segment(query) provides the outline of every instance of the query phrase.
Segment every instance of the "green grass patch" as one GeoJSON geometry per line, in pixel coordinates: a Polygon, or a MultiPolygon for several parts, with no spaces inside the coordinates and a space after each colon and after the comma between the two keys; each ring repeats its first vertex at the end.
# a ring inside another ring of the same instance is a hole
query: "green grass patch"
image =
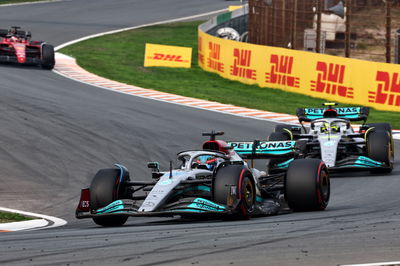
{"type": "Polygon", "coordinates": [[[16,222],[21,221],[32,220],[32,218],[24,216],[19,214],[6,212],[0,212],[0,223],[16,222]]]}
{"type": "MultiPolygon", "coordinates": [[[[75,57],[80,66],[95,74],[114,80],[143,87],[180,95],[215,101],[223,103],[269,111],[294,114],[298,107],[319,107],[326,100],[269,88],[262,88],[256,85],[246,85],[239,82],[224,79],[216,74],[203,71],[197,64],[197,27],[201,22],[193,22],[177,23],[148,27],[92,39],[69,46],[61,50],[62,53],[75,57]],[[145,43],[149,43],[193,47],[193,53],[192,68],[188,69],[155,67],[143,68],[145,43]]],[[[400,128],[399,113],[371,110],[369,122],[381,122],[386,121],[392,123],[394,128],[400,128]]]]}
{"type": "Polygon", "coordinates": [[[19,3],[32,2],[36,2],[45,1],[43,0],[0,0],[0,5],[5,4],[19,3]]]}

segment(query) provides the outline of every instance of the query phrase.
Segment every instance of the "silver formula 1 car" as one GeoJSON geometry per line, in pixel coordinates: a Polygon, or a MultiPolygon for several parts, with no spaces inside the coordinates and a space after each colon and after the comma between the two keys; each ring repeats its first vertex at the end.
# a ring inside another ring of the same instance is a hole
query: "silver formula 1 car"
{"type": "Polygon", "coordinates": [[[205,142],[201,150],[183,151],[177,155],[178,166],[173,168],[171,163],[169,170],[163,172],[159,171],[159,164],[155,162],[148,163],[148,167],[152,169],[152,181],[138,181],[132,179],[127,169],[123,165],[118,165],[114,168],[100,170],[94,177],[89,188],[83,189],[76,213],[77,218],[92,218],[96,224],[104,226],[119,226],[124,224],[129,216],[170,216],[179,215],[185,217],[221,217],[232,216],[240,218],[246,218],[257,215],[270,215],[291,209],[295,211],[301,211],[324,210],[328,204],[330,191],[330,184],[327,169],[324,163],[318,159],[297,159],[289,164],[287,172],[269,175],[252,167],[255,159],[297,157],[297,143],[293,141],[279,141],[227,142],[215,139],[215,135],[222,135],[223,131],[202,134],[210,136],[210,140],[205,142]],[[243,159],[248,159],[252,161],[251,166],[243,159]]]}
{"type": "MultiPolygon", "coordinates": [[[[288,125],[277,125],[274,132],[269,136],[269,140],[295,140],[303,143],[302,152],[306,158],[319,158],[323,160],[330,171],[347,170],[369,170],[376,173],[390,173],[393,168],[394,155],[392,134],[390,124],[386,123],[377,123],[365,124],[370,110],[368,107],[335,107],[336,103],[326,103],[324,108],[299,108],[296,113],[302,126],[288,125]],[[351,121],[364,121],[364,124],[360,126],[359,132],[355,132],[351,125],[351,121]],[[310,122],[308,130],[304,127],[303,122],[310,122]]],[[[279,159],[271,160],[269,164],[269,172],[272,173],[285,170],[293,158],[286,160],[279,159]]]]}

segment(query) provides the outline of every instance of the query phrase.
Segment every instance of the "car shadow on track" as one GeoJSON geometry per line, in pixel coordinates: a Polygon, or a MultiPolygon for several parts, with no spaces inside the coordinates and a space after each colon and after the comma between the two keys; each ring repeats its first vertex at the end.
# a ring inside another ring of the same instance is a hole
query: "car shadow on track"
{"type": "Polygon", "coordinates": [[[346,179],[347,178],[377,178],[377,177],[381,178],[386,176],[390,176],[399,174],[398,172],[393,170],[392,172],[388,174],[372,173],[368,171],[350,171],[342,172],[330,173],[330,177],[331,179],[335,179],[338,178],[338,179],[342,178],[346,179]]]}
{"type": "Polygon", "coordinates": [[[0,63],[0,68],[5,68],[14,69],[18,68],[19,69],[27,69],[39,71],[49,71],[44,69],[43,70],[40,66],[34,65],[26,65],[15,63],[0,63]]]}

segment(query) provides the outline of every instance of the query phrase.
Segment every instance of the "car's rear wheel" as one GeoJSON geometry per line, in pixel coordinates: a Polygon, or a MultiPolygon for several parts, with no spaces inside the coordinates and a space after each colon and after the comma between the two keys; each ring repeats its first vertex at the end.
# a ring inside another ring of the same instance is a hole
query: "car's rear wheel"
{"type": "MultiPolygon", "coordinates": [[[[99,170],[93,179],[90,186],[90,206],[92,210],[96,210],[106,206],[115,201],[121,198],[121,193],[118,188],[120,174],[120,170],[116,169],[103,169],[99,170]]],[[[128,217],[127,215],[114,215],[110,216],[93,217],[93,220],[96,224],[107,227],[114,226],[121,226],[127,221],[128,217]]]]}
{"type": "Polygon", "coordinates": [[[41,64],[41,68],[50,70],[54,68],[55,62],[54,46],[47,44],[43,44],[42,47],[42,51],[41,60],[42,60],[41,64]]]}
{"type": "Polygon", "coordinates": [[[298,159],[289,164],[285,179],[285,197],[290,208],[296,211],[317,211],[324,210],[328,204],[330,196],[330,182],[327,168],[321,159],[298,159]]]}
{"type": "Polygon", "coordinates": [[[386,164],[387,168],[377,168],[370,171],[376,173],[390,173],[393,168],[394,155],[393,144],[392,136],[387,132],[389,131],[377,129],[367,134],[367,151],[368,157],[376,161],[382,162],[386,164]]]}
{"type": "Polygon", "coordinates": [[[389,132],[391,136],[392,132],[391,133],[392,128],[391,125],[388,123],[370,123],[367,125],[371,128],[372,127],[376,130],[381,130],[389,132]]]}
{"type": "Polygon", "coordinates": [[[293,138],[293,134],[291,130],[291,127],[293,126],[283,124],[279,124],[275,126],[274,132],[276,133],[280,133],[286,136],[287,140],[291,140],[293,138]]]}
{"type": "Polygon", "coordinates": [[[239,218],[243,218],[247,219],[251,217],[254,211],[256,195],[256,190],[252,175],[248,168],[242,165],[226,165],[226,166],[219,168],[213,180],[213,198],[214,202],[226,205],[230,205],[232,200],[239,201],[235,211],[239,218]]]}

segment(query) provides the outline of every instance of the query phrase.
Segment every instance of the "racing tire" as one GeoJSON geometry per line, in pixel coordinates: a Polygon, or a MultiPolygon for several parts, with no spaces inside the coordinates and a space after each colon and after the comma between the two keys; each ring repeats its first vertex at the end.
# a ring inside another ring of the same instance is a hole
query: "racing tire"
{"type": "MultiPolygon", "coordinates": [[[[268,140],[271,141],[285,141],[290,140],[290,138],[289,134],[285,131],[286,133],[279,131],[276,130],[282,126],[282,128],[286,125],[278,125],[275,127],[275,131],[277,132],[272,132],[269,137],[268,140]]],[[[285,170],[279,169],[274,169],[274,166],[281,163],[286,161],[288,159],[270,159],[267,166],[268,168],[268,173],[272,174],[284,171],[285,170]]]]}
{"type": "Polygon", "coordinates": [[[55,58],[54,47],[51,45],[47,44],[43,44],[42,47],[42,53],[41,58],[42,62],[41,63],[41,67],[44,69],[50,70],[54,68],[55,62],[55,58]]]}
{"type": "Polygon", "coordinates": [[[390,124],[388,123],[371,123],[367,125],[370,127],[374,127],[376,131],[377,130],[381,130],[389,132],[390,135],[392,135],[392,128],[390,124]]]}
{"type": "Polygon", "coordinates": [[[272,132],[269,137],[268,140],[271,141],[284,141],[291,140],[289,136],[288,136],[282,132],[272,132]]]}
{"type": "MultiPolygon", "coordinates": [[[[118,194],[118,186],[119,170],[115,169],[100,169],[97,173],[93,179],[90,186],[90,205],[91,209],[96,210],[106,206],[122,197],[118,194]]],[[[93,217],[92,219],[95,223],[104,227],[121,226],[127,221],[128,217],[127,215],[114,215],[110,216],[93,217]]]]}
{"type": "Polygon", "coordinates": [[[286,136],[286,139],[284,140],[291,140],[292,138],[292,134],[287,131],[290,131],[291,133],[291,127],[292,126],[283,124],[279,124],[275,126],[274,133],[280,133],[286,136]]]}
{"type": "Polygon", "coordinates": [[[327,168],[323,161],[319,159],[298,159],[290,163],[285,178],[285,198],[290,208],[294,211],[320,211],[325,209],[328,204],[330,196],[330,181],[327,168]]]}
{"type": "Polygon", "coordinates": [[[394,156],[393,143],[392,135],[386,130],[382,130],[378,129],[367,134],[367,153],[368,157],[376,161],[385,163],[389,167],[385,168],[378,168],[370,170],[373,173],[388,173],[392,172],[394,156]]]}
{"type": "Polygon", "coordinates": [[[226,166],[219,168],[213,180],[213,187],[212,191],[213,201],[217,203],[225,205],[229,205],[229,198],[232,197],[231,192],[232,187],[236,187],[235,195],[237,200],[239,200],[238,204],[235,211],[238,218],[245,219],[249,219],[253,214],[255,209],[256,195],[256,189],[254,181],[251,173],[249,169],[242,165],[226,165],[226,166]]]}

